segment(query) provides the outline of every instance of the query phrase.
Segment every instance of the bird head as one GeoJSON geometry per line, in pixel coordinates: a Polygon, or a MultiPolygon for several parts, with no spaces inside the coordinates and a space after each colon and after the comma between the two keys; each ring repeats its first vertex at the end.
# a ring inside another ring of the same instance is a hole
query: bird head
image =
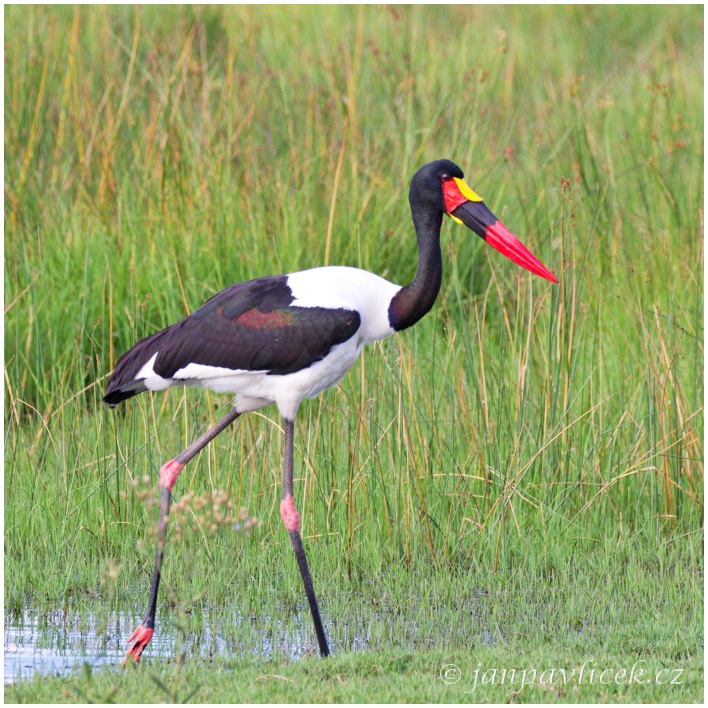
{"type": "Polygon", "coordinates": [[[465,225],[495,249],[522,267],[554,283],[559,282],[554,274],[548,269],[516,238],[488,208],[480,197],[466,183],[462,170],[450,160],[438,160],[425,165],[414,175],[410,189],[410,200],[441,210],[459,223],[465,225]]]}

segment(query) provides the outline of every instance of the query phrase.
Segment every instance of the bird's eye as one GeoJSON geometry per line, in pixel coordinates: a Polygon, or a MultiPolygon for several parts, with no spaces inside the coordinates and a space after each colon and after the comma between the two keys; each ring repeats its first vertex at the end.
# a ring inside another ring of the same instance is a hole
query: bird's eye
{"type": "Polygon", "coordinates": [[[450,178],[450,176],[446,173],[442,175],[441,178],[444,181],[448,181],[450,178]]]}

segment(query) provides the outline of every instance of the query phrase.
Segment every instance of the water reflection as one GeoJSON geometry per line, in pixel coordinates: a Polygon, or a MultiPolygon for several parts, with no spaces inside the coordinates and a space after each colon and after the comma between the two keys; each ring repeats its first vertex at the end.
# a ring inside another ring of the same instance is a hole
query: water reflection
{"type": "MultiPolygon", "coordinates": [[[[50,611],[31,607],[5,613],[4,628],[4,675],[6,684],[31,677],[35,674],[64,676],[88,663],[93,668],[119,666],[125,654],[127,638],[140,621],[137,606],[106,603],[96,597],[50,611]]],[[[236,658],[256,656],[266,660],[279,657],[294,660],[318,652],[308,607],[281,605],[274,611],[271,603],[263,613],[248,610],[242,605],[215,608],[197,602],[187,608],[163,607],[158,610],[158,628],[142,660],[171,660],[180,652],[187,658],[236,658]]],[[[458,606],[433,606],[411,598],[404,607],[368,602],[352,593],[349,603],[341,603],[334,616],[325,610],[324,620],[333,651],[363,651],[394,647],[412,650],[461,647],[495,643],[495,635],[487,629],[477,596],[458,606]]]]}
{"type": "MultiPolygon", "coordinates": [[[[47,675],[65,675],[86,663],[95,668],[109,665],[118,666],[125,656],[127,638],[141,620],[130,612],[115,612],[100,617],[89,612],[47,611],[25,608],[21,612],[6,613],[4,628],[4,680],[6,684],[41,673],[47,675]]],[[[145,655],[149,659],[172,659],[178,650],[189,656],[197,655],[206,658],[217,656],[229,657],[255,654],[267,659],[274,653],[296,659],[314,650],[317,646],[308,647],[309,632],[305,632],[297,620],[284,626],[276,621],[274,629],[259,630],[260,622],[250,617],[245,620],[238,614],[230,616],[227,624],[221,616],[210,622],[208,611],[201,611],[199,617],[200,631],[180,631],[179,621],[169,617],[162,619],[145,655]],[[235,631],[238,626],[248,631],[235,631]]]]}

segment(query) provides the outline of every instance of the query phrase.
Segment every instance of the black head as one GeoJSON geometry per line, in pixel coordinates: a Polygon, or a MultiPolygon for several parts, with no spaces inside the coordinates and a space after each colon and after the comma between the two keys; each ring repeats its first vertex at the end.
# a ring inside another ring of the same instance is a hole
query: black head
{"type": "Polygon", "coordinates": [[[440,159],[426,164],[415,173],[410,184],[409,197],[410,202],[429,207],[433,206],[443,212],[447,212],[442,188],[443,182],[452,178],[464,179],[463,171],[450,160],[440,159]]]}
{"type": "Polygon", "coordinates": [[[542,277],[557,283],[557,279],[497,218],[486,206],[480,196],[474,192],[465,181],[462,170],[450,160],[439,160],[426,164],[416,172],[411,182],[409,196],[412,214],[419,240],[423,236],[433,237],[439,242],[440,228],[443,214],[447,213],[456,221],[466,226],[497,250],[521,266],[542,277]]]}

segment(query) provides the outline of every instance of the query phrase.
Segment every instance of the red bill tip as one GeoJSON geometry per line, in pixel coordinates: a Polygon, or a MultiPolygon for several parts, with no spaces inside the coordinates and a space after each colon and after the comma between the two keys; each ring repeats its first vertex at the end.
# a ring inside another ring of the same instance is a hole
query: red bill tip
{"type": "Polygon", "coordinates": [[[554,283],[558,283],[556,276],[539,261],[505,226],[498,220],[487,228],[485,235],[486,242],[506,257],[535,274],[554,283]]]}

